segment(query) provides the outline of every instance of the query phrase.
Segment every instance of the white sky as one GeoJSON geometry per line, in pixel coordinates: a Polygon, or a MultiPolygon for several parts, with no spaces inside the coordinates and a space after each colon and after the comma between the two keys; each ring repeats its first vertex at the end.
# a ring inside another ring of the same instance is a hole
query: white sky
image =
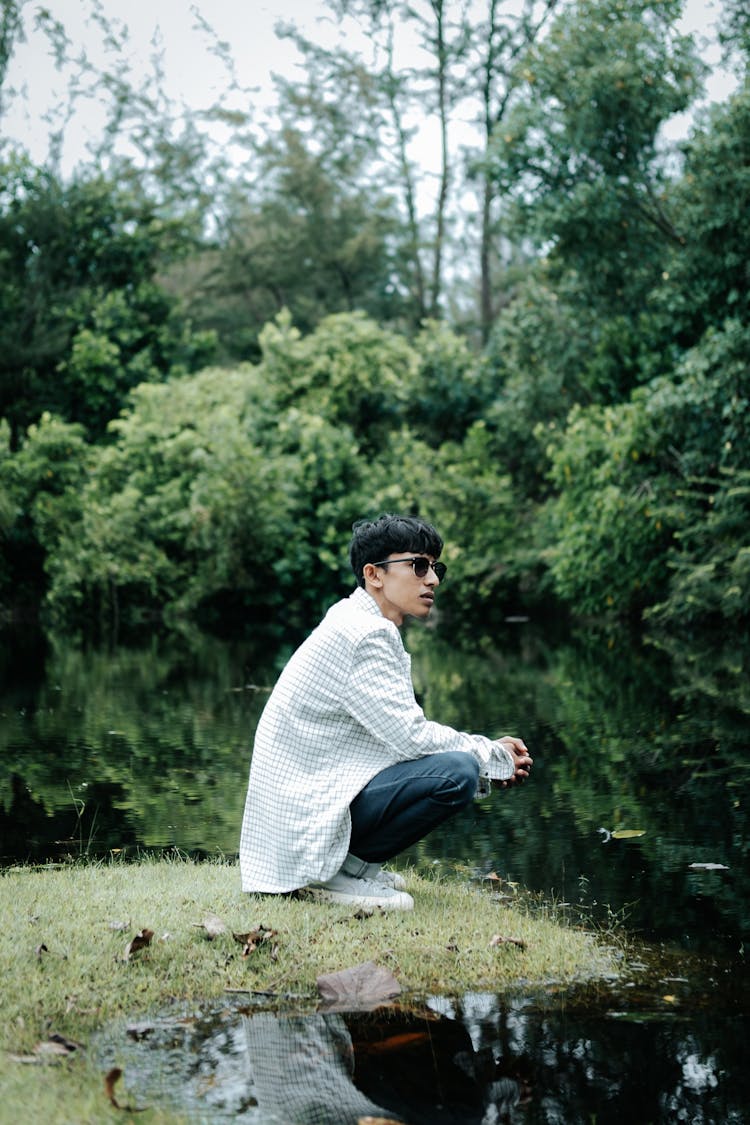
{"type": "MultiPolygon", "coordinates": [[[[134,75],[149,73],[149,61],[157,44],[162,49],[169,96],[198,110],[227,99],[227,69],[208,48],[208,37],[196,22],[196,9],[201,11],[219,39],[227,42],[236,67],[237,79],[243,87],[258,87],[257,104],[267,103],[272,71],[291,75],[297,56],[290,44],[276,38],[273,27],[278,19],[295,21],[309,36],[331,44],[343,31],[332,23],[323,0],[288,0],[273,2],[258,0],[136,0],[98,0],[103,14],[118,26],[126,24],[130,33],[127,53],[134,75]]],[[[18,44],[6,81],[3,136],[24,145],[35,162],[42,162],[47,156],[50,121],[61,123],[54,110],[65,102],[68,77],[56,71],[46,38],[33,30],[35,12],[44,7],[61,22],[74,46],[114,69],[114,55],[104,62],[101,29],[87,19],[93,0],[48,0],[47,4],[26,0],[27,43],[18,44]],[[12,89],[20,96],[8,97],[12,89]]],[[[79,102],[75,117],[66,124],[62,170],[67,173],[85,154],[86,137],[100,138],[103,115],[95,93],[79,102]]],[[[709,35],[719,9],[718,0],[687,0],[685,28],[709,35]]],[[[726,74],[715,72],[709,86],[709,100],[722,100],[733,84],[726,74]]],[[[715,44],[704,51],[704,57],[714,68],[719,60],[715,44]]],[[[668,132],[675,136],[686,130],[687,123],[676,118],[668,132]]]]}
{"type": "MultiPolygon", "coordinates": [[[[248,98],[240,101],[228,94],[229,77],[226,66],[210,48],[211,38],[195,15],[199,11],[218,39],[227,43],[240,86],[257,89],[254,99],[259,106],[268,103],[273,71],[291,76],[299,58],[291,43],[277,38],[273,30],[278,20],[293,22],[313,38],[332,42],[338,33],[321,0],[289,0],[266,3],[253,0],[98,0],[100,9],[113,28],[128,28],[128,43],[122,57],[128,61],[136,78],[153,73],[152,60],[155,50],[162,52],[168,97],[193,109],[208,108],[220,101],[228,108],[248,108],[248,98]]],[[[116,55],[104,53],[102,29],[88,17],[93,0],[51,0],[46,4],[26,0],[27,41],[17,45],[6,81],[3,135],[23,144],[36,162],[46,157],[51,123],[60,123],[59,108],[65,104],[70,73],[57,70],[45,35],[33,29],[34,13],[45,7],[62,24],[76,51],[83,50],[103,68],[114,70],[116,55]]],[[[68,171],[85,153],[86,138],[100,139],[104,116],[102,107],[95,94],[79,101],[76,114],[66,126],[63,171],[68,171]]]]}

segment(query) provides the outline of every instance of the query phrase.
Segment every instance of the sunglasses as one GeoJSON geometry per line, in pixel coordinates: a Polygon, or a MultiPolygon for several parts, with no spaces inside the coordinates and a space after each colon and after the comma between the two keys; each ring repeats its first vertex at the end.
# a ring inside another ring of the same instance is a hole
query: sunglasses
{"type": "Polygon", "coordinates": [[[431,567],[439,582],[442,582],[446,574],[447,568],[443,562],[437,561],[431,564],[429,559],[423,556],[413,556],[393,560],[389,560],[373,563],[374,566],[385,567],[394,563],[407,562],[412,565],[415,576],[419,578],[425,578],[431,567]]]}

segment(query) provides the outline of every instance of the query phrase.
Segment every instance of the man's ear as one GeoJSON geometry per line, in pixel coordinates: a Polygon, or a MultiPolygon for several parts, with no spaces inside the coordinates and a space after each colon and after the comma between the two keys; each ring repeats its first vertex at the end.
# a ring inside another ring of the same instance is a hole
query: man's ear
{"type": "Polygon", "coordinates": [[[363,576],[367,584],[371,585],[378,588],[382,585],[382,575],[378,567],[371,563],[366,563],[363,568],[363,576]]]}

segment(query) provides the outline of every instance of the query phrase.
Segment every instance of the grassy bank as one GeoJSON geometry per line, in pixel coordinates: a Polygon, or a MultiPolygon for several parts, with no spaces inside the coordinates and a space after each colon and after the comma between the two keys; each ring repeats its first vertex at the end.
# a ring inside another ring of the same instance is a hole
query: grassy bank
{"type": "MultiPolygon", "coordinates": [[[[559,924],[542,912],[512,906],[492,893],[493,883],[477,887],[463,881],[406,876],[415,901],[414,912],[363,916],[353,908],[333,907],[292,899],[241,895],[235,864],[161,860],[130,864],[107,863],[56,869],[14,869],[0,874],[0,962],[3,984],[3,1019],[0,1028],[0,1120],[44,1120],[57,1123],[122,1121],[124,1115],[107,1098],[102,1077],[86,1058],[86,1038],[115,1017],[140,1017],[176,999],[212,999],[238,989],[269,993],[269,1004],[313,1010],[318,999],[316,976],[370,961],[389,969],[402,985],[402,999],[434,993],[457,995],[472,988],[497,992],[521,986],[561,985],[614,972],[614,954],[588,933],[559,924]],[[32,1062],[54,1034],[82,1045],[67,1057],[49,1064],[32,1062]],[[262,929],[276,931],[255,945],[235,938],[262,929]],[[142,931],[153,932],[148,944],[137,950],[133,938],[142,931]]],[[[140,1123],[179,1121],[173,1114],[150,1109],[136,1118],[140,1123]]]]}

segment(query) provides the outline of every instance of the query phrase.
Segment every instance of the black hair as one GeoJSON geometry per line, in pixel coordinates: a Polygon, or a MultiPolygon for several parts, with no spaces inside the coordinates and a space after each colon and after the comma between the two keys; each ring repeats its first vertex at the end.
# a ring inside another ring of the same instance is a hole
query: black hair
{"type": "Polygon", "coordinates": [[[359,586],[365,587],[363,572],[364,564],[383,561],[391,554],[409,552],[428,555],[437,560],[443,548],[443,540],[435,528],[429,523],[417,516],[406,516],[386,513],[373,520],[364,519],[355,522],[349,550],[350,562],[359,586]]]}

